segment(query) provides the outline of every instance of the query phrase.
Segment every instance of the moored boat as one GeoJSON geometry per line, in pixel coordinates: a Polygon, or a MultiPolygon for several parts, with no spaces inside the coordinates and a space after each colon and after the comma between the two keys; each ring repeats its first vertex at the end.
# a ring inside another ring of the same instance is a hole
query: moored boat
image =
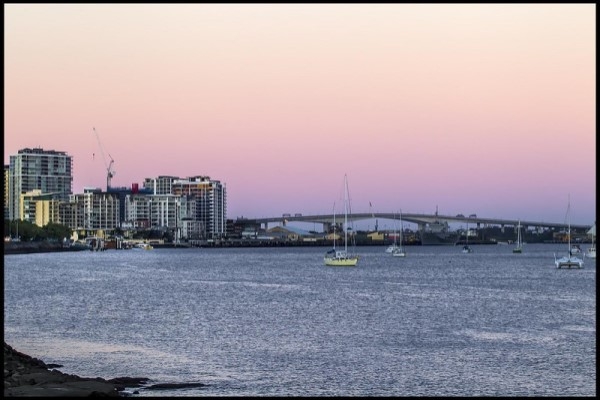
{"type": "Polygon", "coordinates": [[[400,247],[395,243],[388,246],[385,251],[387,253],[392,253],[400,247]]]}
{"type": "Polygon", "coordinates": [[[555,264],[557,269],[566,268],[570,269],[572,268],[576,268],[580,269],[583,268],[584,260],[572,254],[571,238],[570,215],[570,199],[569,199],[566,218],[567,220],[567,231],[568,251],[568,255],[558,258],[554,253],[555,264]]]}
{"type": "Polygon", "coordinates": [[[435,215],[436,219],[432,222],[427,224],[420,230],[421,245],[455,245],[460,237],[457,231],[451,231],[448,222],[437,220],[438,212],[437,205],[435,215]]]}
{"type": "Polygon", "coordinates": [[[523,249],[523,242],[521,232],[521,228],[520,221],[519,219],[517,230],[517,236],[516,247],[511,251],[514,253],[522,253],[523,249]]]}
{"type": "Polygon", "coordinates": [[[596,257],[596,246],[594,240],[596,233],[596,229],[595,222],[593,226],[588,232],[591,236],[591,247],[587,248],[585,256],[588,258],[595,259],[596,257]]]}
{"type": "Polygon", "coordinates": [[[399,214],[400,216],[400,224],[399,239],[399,243],[395,243],[393,244],[397,247],[393,249],[392,254],[393,257],[406,257],[406,252],[403,245],[403,231],[402,218],[402,214],[401,210],[399,214]]]}
{"type": "MultiPolygon", "coordinates": [[[[348,191],[347,175],[344,176],[344,223],[343,227],[344,231],[344,250],[335,249],[335,235],[334,238],[333,249],[329,250],[325,255],[324,262],[326,266],[356,266],[359,259],[358,255],[348,253],[348,222],[349,196],[348,191]]],[[[335,212],[334,214],[334,227],[335,225],[335,212]]]]}

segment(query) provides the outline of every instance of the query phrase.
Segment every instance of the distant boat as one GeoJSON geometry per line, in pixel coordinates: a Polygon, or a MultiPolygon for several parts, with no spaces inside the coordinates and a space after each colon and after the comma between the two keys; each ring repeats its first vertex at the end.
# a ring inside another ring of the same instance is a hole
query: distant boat
{"type": "MultiPolygon", "coordinates": [[[[387,253],[392,253],[396,250],[398,249],[398,245],[394,242],[394,243],[388,246],[385,251],[387,253]]],[[[394,237],[394,241],[396,240],[394,237]]]]}
{"type": "Polygon", "coordinates": [[[398,250],[400,246],[398,245],[397,240],[398,233],[395,226],[394,227],[394,242],[385,249],[386,253],[390,253],[391,254],[398,250]]]}
{"type": "Polygon", "coordinates": [[[105,246],[105,242],[102,238],[94,236],[89,237],[85,238],[85,242],[88,247],[91,251],[103,251],[106,249],[105,246]]]}
{"type": "Polygon", "coordinates": [[[596,258],[596,247],[594,241],[595,234],[595,230],[596,228],[594,223],[594,226],[587,232],[591,234],[592,243],[591,241],[591,247],[589,247],[586,251],[586,257],[594,259],[596,258]]]}
{"type": "Polygon", "coordinates": [[[392,256],[397,257],[406,257],[406,252],[402,243],[403,243],[403,239],[402,232],[403,234],[402,218],[402,214],[400,210],[400,224],[399,243],[395,245],[397,246],[392,252],[392,256]]]}
{"type": "Polygon", "coordinates": [[[513,253],[522,253],[523,247],[523,242],[521,232],[521,226],[520,221],[519,219],[517,230],[517,236],[516,247],[512,249],[513,253]]]}
{"type": "Polygon", "coordinates": [[[459,238],[459,234],[455,231],[451,231],[447,221],[438,220],[438,208],[436,205],[435,217],[434,221],[426,224],[420,231],[420,235],[421,245],[455,245],[459,238]]]}
{"type": "Polygon", "coordinates": [[[577,269],[583,268],[584,260],[572,254],[571,238],[570,219],[570,198],[569,200],[567,210],[566,218],[567,222],[567,229],[568,251],[568,255],[560,258],[557,258],[556,254],[554,254],[556,268],[560,269],[563,268],[579,268],[577,269]]]}
{"type": "Polygon", "coordinates": [[[471,253],[473,252],[472,248],[468,245],[468,239],[469,235],[468,222],[465,236],[465,244],[462,249],[462,253],[471,253]]]}
{"type": "MultiPolygon", "coordinates": [[[[344,231],[344,250],[338,250],[335,246],[335,235],[334,237],[333,248],[327,252],[324,258],[324,262],[326,266],[356,266],[359,258],[358,255],[350,254],[348,252],[348,228],[347,224],[348,220],[349,196],[348,191],[347,174],[344,177],[344,223],[343,227],[344,231]]],[[[335,226],[335,211],[334,213],[334,228],[335,226]]]]}

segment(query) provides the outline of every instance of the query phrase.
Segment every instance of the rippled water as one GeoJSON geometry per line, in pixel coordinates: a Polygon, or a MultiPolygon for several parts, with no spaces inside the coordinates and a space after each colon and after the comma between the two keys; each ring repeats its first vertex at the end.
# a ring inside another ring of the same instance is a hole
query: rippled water
{"type": "Polygon", "coordinates": [[[462,254],[459,247],[409,247],[406,259],[393,257],[382,247],[359,247],[362,258],[357,268],[327,267],[323,265],[324,248],[166,249],[19,255],[4,256],[4,340],[18,350],[51,363],[63,364],[61,371],[88,377],[146,376],[154,383],[202,382],[204,388],[157,391],[140,389],[140,396],[578,396],[596,395],[596,263],[588,258],[583,270],[555,270],[552,253],[564,251],[563,245],[526,245],[524,254],[513,254],[510,246],[474,246],[475,254],[462,254]]]}

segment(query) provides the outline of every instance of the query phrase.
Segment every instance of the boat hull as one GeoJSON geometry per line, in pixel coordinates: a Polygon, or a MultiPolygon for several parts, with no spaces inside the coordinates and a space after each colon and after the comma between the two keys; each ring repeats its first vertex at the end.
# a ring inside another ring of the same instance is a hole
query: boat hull
{"type": "Polygon", "coordinates": [[[393,244],[395,245],[391,245],[387,247],[389,248],[386,248],[386,253],[392,253],[398,249],[399,247],[400,246],[393,244]]]}
{"type": "Polygon", "coordinates": [[[596,259],[596,251],[595,247],[593,248],[589,248],[586,253],[586,256],[587,258],[596,259]]]}
{"type": "Polygon", "coordinates": [[[324,257],[324,262],[326,266],[336,266],[345,267],[356,266],[358,261],[358,257],[336,258],[332,258],[324,257]]]}
{"type": "Polygon", "coordinates": [[[572,269],[570,268],[575,268],[579,269],[583,268],[583,260],[577,257],[570,256],[566,256],[559,259],[555,259],[555,264],[557,269],[565,268],[572,269]]]}
{"type": "Polygon", "coordinates": [[[441,233],[433,232],[421,232],[421,245],[454,245],[458,241],[459,237],[458,233],[448,232],[439,232],[441,233]]]}

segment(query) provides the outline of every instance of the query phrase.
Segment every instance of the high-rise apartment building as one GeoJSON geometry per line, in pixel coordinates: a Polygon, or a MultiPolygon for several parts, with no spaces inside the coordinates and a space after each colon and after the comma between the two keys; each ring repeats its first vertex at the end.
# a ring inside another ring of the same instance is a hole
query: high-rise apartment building
{"type": "Polygon", "coordinates": [[[225,236],[226,232],[226,187],[220,181],[211,179],[207,176],[197,176],[185,178],[181,178],[172,176],[160,176],[157,178],[146,178],[144,182],[144,187],[151,190],[154,195],[174,195],[180,198],[187,197],[193,197],[196,202],[190,202],[189,205],[195,207],[195,210],[186,209],[185,214],[189,218],[201,222],[201,228],[205,237],[210,238],[219,238],[225,236]]]}
{"type": "Polygon", "coordinates": [[[67,201],[72,193],[73,175],[73,158],[64,151],[45,150],[41,148],[26,148],[18,151],[18,155],[10,155],[10,161],[8,178],[8,203],[10,220],[18,219],[22,212],[20,208],[20,201],[21,195],[37,189],[42,193],[51,195],[53,199],[67,201]]]}
{"type": "Polygon", "coordinates": [[[72,229],[81,230],[113,230],[120,227],[119,210],[119,199],[117,194],[104,192],[99,189],[84,189],[84,194],[75,194],[70,196],[70,207],[65,206],[61,207],[61,221],[72,229]]]}
{"type": "Polygon", "coordinates": [[[59,206],[60,200],[53,199],[51,194],[43,194],[39,188],[20,195],[19,204],[19,208],[21,213],[16,219],[28,221],[42,227],[51,222],[54,223],[60,223],[59,210],[59,206]]]}
{"type": "Polygon", "coordinates": [[[9,176],[10,166],[8,165],[4,165],[4,179],[3,183],[4,187],[4,219],[7,220],[9,219],[9,176]]]}

